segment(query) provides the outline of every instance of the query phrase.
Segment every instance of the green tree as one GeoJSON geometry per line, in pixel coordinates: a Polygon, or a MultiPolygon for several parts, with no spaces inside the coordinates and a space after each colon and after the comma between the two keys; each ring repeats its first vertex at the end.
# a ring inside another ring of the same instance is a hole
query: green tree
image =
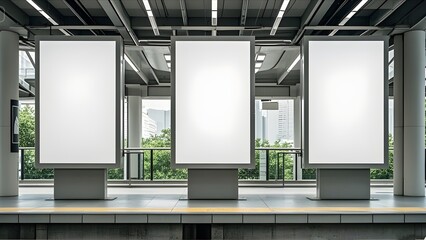
{"type": "MultiPolygon", "coordinates": [[[[150,151],[148,150],[144,151],[144,173],[145,179],[150,179],[150,167],[151,153],[152,151],[153,165],[153,179],[187,179],[187,169],[172,169],[170,165],[171,157],[171,153],[169,149],[166,150],[156,150],[150,151]]],[[[171,129],[163,129],[159,135],[155,135],[149,138],[142,138],[142,146],[145,148],[170,148],[171,144],[171,129]]]]}
{"type": "MultiPolygon", "coordinates": [[[[282,168],[283,170],[283,157],[284,159],[284,179],[293,179],[293,155],[289,154],[283,154],[283,151],[277,150],[269,150],[269,179],[282,179],[283,177],[282,168]]],[[[255,150],[255,169],[247,169],[243,168],[239,169],[239,179],[259,179],[260,161],[260,152],[266,150],[255,150]]],[[[272,144],[270,144],[268,140],[256,139],[255,142],[255,148],[291,148],[292,146],[289,142],[281,143],[277,141],[272,144]]]]}
{"type": "MultiPolygon", "coordinates": [[[[370,172],[370,178],[373,179],[393,179],[393,150],[390,150],[389,153],[389,167],[385,169],[371,169],[370,172]]],[[[392,149],[393,149],[394,144],[393,143],[393,138],[391,134],[389,137],[389,148],[392,149]]]]}
{"type": "Polygon", "coordinates": [[[20,147],[34,147],[35,145],[35,109],[32,107],[28,106],[24,106],[20,108],[19,117],[19,139],[20,147]]]}
{"type": "MultiPolygon", "coordinates": [[[[20,147],[35,147],[35,111],[34,107],[30,106],[24,106],[20,108],[19,117],[19,141],[20,147]]],[[[53,169],[39,169],[35,168],[35,150],[24,150],[24,167],[25,179],[53,179],[53,169]]]]}

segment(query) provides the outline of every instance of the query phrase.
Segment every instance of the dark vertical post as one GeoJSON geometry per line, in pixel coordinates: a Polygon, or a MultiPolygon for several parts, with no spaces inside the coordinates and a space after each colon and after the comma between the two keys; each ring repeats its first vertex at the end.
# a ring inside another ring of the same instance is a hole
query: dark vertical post
{"type": "Polygon", "coordinates": [[[21,149],[21,160],[20,158],[21,162],[21,180],[24,180],[25,176],[25,150],[23,149],[21,149]]]}
{"type": "Polygon", "coordinates": [[[266,149],[266,179],[268,182],[269,178],[269,149],[266,149]]]}
{"type": "Polygon", "coordinates": [[[136,153],[138,154],[138,179],[141,179],[141,157],[140,159],[141,155],[140,157],[140,152],[136,153]]]}
{"type": "Polygon", "coordinates": [[[298,170],[297,172],[298,166],[298,154],[299,153],[295,152],[295,159],[294,157],[295,161],[294,163],[295,165],[295,170],[296,168],[294,179],[297,180],[298,180],[298,170]]]}
{"type": "Polygon", "coordinates": [[[130,153],[128,152],[127,151],[126,156],[127,165],[126,163],[127,168],[126,166],[127,176],[127,180],[130,180],[131,176],[130,175],[130,153]]]}
{"type": "Polygon", "coordinates": [[[150,149],[150,180],[153,181],[153,171],[154,173],[153,168],[153,149],[150,149]]]}
{"type": "Polygon", "coordinates": [[[142,180],[146,179],[145,178],[144,165],[144,157],[145,155],[143,151],[141,152],[142,154],[142,170],[141,168],[142,174],[142,180]]]}

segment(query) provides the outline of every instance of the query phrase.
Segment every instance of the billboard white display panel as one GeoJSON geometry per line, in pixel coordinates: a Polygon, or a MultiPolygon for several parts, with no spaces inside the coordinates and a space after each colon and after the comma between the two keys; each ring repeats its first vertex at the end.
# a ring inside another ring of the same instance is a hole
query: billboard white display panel
{"type": "Polygon", "coordinates": [[[387,40],[383,38],[335,38],[318,38],[306,38],[303,47],[303,70],[302,68],[304,91],[304,159],[305,167],[332,168],[344,167],[349,168],[383,167],[387,165],[388,152],[387,105],[387,54],[387,40]]]}
{"type": "Polygon", "coordinates": [[[37,39],[37,96],[36,100],[37,114],[37,164],[41,167],[59,167],[63,168],[86,167],[113,167],[119,165],[121,156],[120,117],[122,53],[122,43],[120,38],[94,38],[74,37],[61,39],[45,37],[37,39]]]}
{"type": "Polygon", "coordinates": [[[254,52],[254,39],[249,37],[237,38],[215,37],[195,37],[191,38],[172,38],[172,137],[172,165],[176,167],[222,168],[251,167],[254,159],[254,115],[254,70],[253,66],[254,52]]]}

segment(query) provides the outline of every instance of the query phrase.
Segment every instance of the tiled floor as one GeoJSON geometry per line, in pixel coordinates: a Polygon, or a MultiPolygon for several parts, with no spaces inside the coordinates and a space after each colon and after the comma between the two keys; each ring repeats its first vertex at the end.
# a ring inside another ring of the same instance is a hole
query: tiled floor
{"type": "Polygon", "coordinates": [[[370,212],[374,213],[394,211],[415,212],[426,212],[426,198],[418,197],[404,197],[394,196],[391,188],[372,188],[372,194],[373,200],[330,200],[314,201],[307,199],[307,196],[315,196],[315,188],[239,188],[241,200],[183,200],[186,196],[186,188],[109,188],[108,192],[109,196],[118,198],[111,201],[89,200],[65,200],[49,201],[53,194],[53,189],[45,187],[41,188],[28,187],[20,188],[20,197],[0,197],[0,212],[12,212],[16,211],[23,212],[29,211],[52,212],[77,210],[95,212],[130,211],[163,212],[187,212],[198,213],[209,212],[224,213],[229,212],[260,213],[283,212],[287,213],[314,212],[370,212]]]}

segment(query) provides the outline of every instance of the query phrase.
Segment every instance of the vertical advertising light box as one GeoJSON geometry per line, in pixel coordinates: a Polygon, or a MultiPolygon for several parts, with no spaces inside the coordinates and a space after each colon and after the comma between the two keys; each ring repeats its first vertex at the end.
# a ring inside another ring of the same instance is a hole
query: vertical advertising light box
{"type": "Polygon", "coordinates": [[[254,167],[254,37],[172,37],[172,159],[172,166],[186,168],[227,168],[254,167]]]}
{"type": "Polygon", "coordinates": [[[382,168],[388,166],[388,124],[387,120],[388,110],[388,37],[305,37],[302,48],[302,74],[304,118],[303,131],[303,155],[305,168],[382,168]]]}
{"type": "Polygon", "coordinates": [[[36,163],[38,167],[59,168],[98,168],[117,167],[121,165],[122,147],[121,132],[122,106],[123,43],[121,37],[70,37],[45,36],[36,38],[36,82],[37,86],[36,101],[36,163]]]}

